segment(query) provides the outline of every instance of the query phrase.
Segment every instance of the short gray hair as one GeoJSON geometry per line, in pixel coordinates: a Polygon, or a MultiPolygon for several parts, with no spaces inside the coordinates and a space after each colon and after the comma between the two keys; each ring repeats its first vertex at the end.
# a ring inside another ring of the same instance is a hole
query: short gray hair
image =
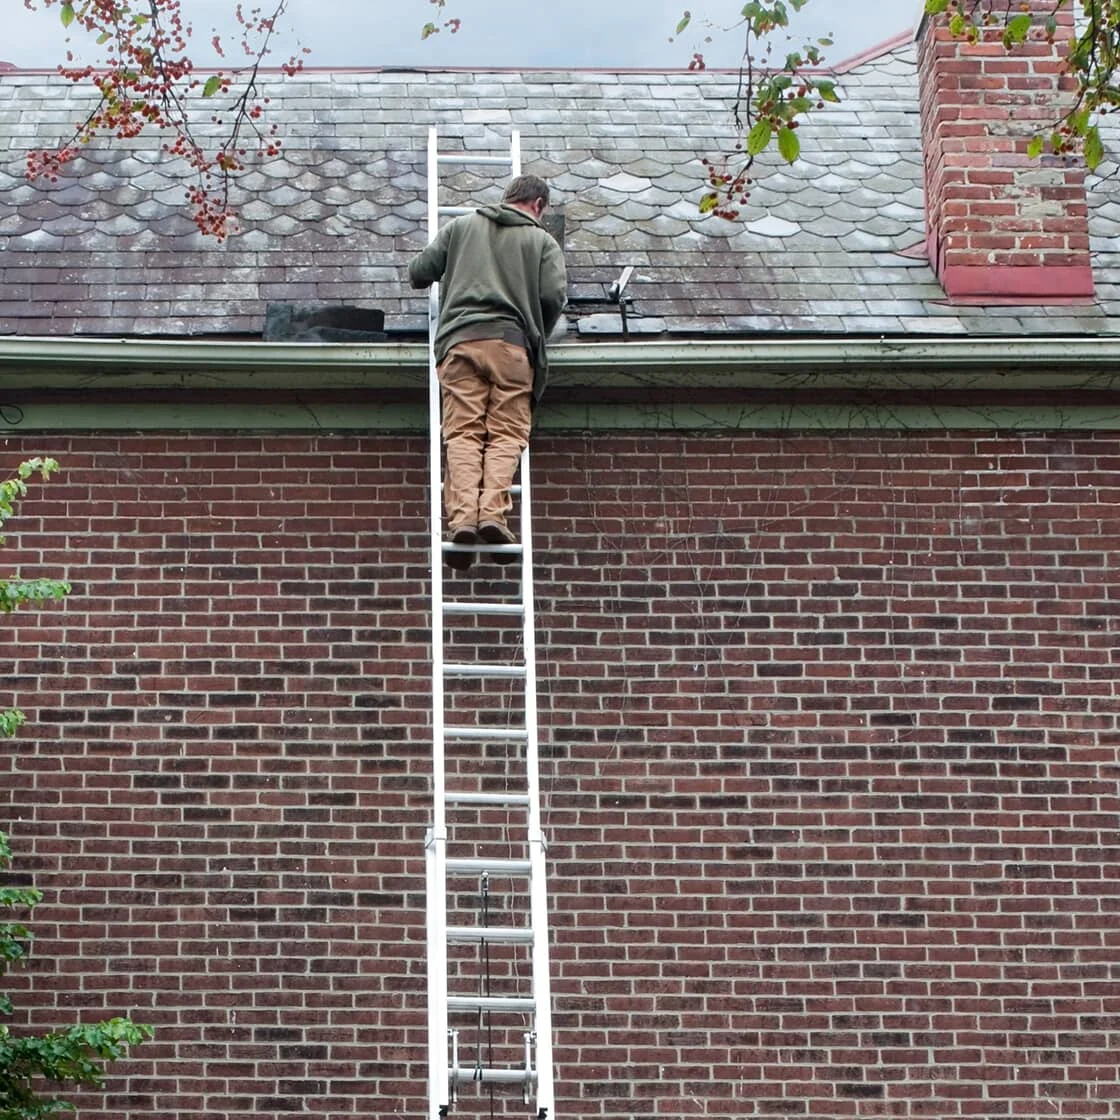
{"type": "Polygon", "coordinates": [[[534,175],[524,174],[516,177],[510,182],[503,194],[502,201],[509,203],[532,203],[538,198],[543,199],[545,206],[549,204],[549,189],[544,180],[534,175]]]}

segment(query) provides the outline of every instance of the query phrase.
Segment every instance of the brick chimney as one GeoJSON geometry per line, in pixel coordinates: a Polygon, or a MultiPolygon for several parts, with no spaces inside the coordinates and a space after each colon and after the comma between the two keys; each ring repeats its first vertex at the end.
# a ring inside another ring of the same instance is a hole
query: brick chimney
{"type": "MultiPolygon", "coordinates": [[[[950,300],[979,303],[1038,303],[1082,301],[1093,295],[1084,169],[1082,161],[1057,157],[1029,158],[1026,147],[1035,134],[1045,134],[1073,102],[1074,82],[1060,71],[1073,31],[1073,13],[1067,6],[1058,12],[1058,33],[1052,45],[1034,29],[1028,42],[1007,50],[994,30],[988,40],[973,44],[950,36],[946,16],[924,17],[918,32],[918,63],[926,195],[929,258],[950,300]]],[[[1031,0],[1023,5],[1037,15],[1053,12],[1053,0],[1031,0]]]]}

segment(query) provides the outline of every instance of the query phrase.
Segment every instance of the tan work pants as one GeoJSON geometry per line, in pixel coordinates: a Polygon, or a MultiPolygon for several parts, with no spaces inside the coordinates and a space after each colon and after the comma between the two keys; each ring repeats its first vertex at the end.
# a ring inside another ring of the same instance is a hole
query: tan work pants
{"type": "Polygon", "coordinates": [[[442,400],[442,431],[447,460],[444,500],[450,530],[492,521],[504,526],[512,503],[509,492],[523,449],[527,446],[531,420],[532,369],[526,349],[495,338],[460,342],[448,351],[438,369],[442,400]]]}

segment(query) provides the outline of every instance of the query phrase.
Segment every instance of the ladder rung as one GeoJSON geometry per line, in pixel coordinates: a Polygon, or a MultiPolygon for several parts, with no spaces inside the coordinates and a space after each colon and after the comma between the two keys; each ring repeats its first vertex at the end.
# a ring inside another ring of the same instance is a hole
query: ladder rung
{"type": "Polygon", "coordinates": [[[519,603],[476,603],[456,601],[452,602],[444,601],[443,606],[444,613],[472,613],[502,615],[520,615],[524,613],[524,606],[519,603]]]}
{"type": "Polygon", "coordinates": [[[467,1084],[475,1082],[484,1084],[488,1083],[521,1084],[536,1082],[536,1072],[519,1069],[504,1069],[481,1067],[468,1067],[460,1066],[448,1070],[449,1077],[459,1084],[467,1084]]]}
{"type": "Polygon", "coordinates": [[[438,213],[441,215],[455,216],[474,213],[476,208],[463,206],[445,206],[438,206],[438,213]]]}
{"type": "Polygon", "coordinates": [[[476,553],[495,553],[518,554],[522,551],[521,543],[503,544],[499,545],[482,542],[474,544],[459,544],[448,541],[441,541],[441,550],[445,552],[458,551],[476,553]]]}
{"type": "Polygon", "coordinates": [[[535,1000],[530,997],[492,997],[448,995],[447,1000],[448,1010],[469,1011],[501,1011],[535,1013],[536,1008],[535,1000]]]}
{"type": "Polygon", "coordinates": [[[445,804],[488,806],[529,806],[529,795],[519,794],[493,793],[449,792],[445,795],[445,804]]]}
{"type": "Polygon", "coordinates": [[[445,553],[454,551],[458,551],[474,553],[488,552],[504,546],[489,545],[481,542],[474,544],[459,544],[447,541],[441,541],[441,551],[445,553]]]}
{"type": "Polygon", "coordinates": [[[526,741],[528,737],[528,729],[508,728],[462,727],[445,727],[444,731],[445,737],[459,739],[488,740],[507,740],[526,741]]]}
{"type": "Polygon", "coordinates": [[[436,157],[439,162],[453,165],[460,164],[512,166],[512,159],[508,156],[483,156],[466,153],[437,153],[436,157]]]}
{"type": "Polygon", "coordinates": [[[478,664],[444,663],[444,675],[453,676],[465,676],[469,677],[480,676],[490,676],[514,678],[526,676],[526,666],[509,666],[478,664]]]}
{"type": "Polygon", "coordinates": [[[502,859],[493,859],[489,860],[481,858],[461,857],[446,859],[446,865],[448,872],[487,872],[497,874],[526,875],[530,873],[532,863],[528,860],[502,859]]]}
{"type": "Polygon", "coordinates": [[[449,942],[464,942],[485,941],[509,944],[520,944],[531,943],[534,935],[532,929],[520,927],[461,926],[463,927],[447,927],[447,937],[449,942]]]}

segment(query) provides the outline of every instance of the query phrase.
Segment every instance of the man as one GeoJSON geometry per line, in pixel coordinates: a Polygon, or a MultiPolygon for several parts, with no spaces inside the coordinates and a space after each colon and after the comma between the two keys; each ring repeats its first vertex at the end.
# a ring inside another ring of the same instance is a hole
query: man
{"type": "MultiPolygon", "coordinates": [[[[409,263],[409,277],[413,288],[425,288],[441,280],[441,304],[435,346],[442,401],[442,433],[446,452],[445,507],[451,541],[459,545],[516,543],[505,518],[512,505],[509,493],[522,451],[528,444],[532,406],[541,398],[547,375],[546,339],[560,317],[566,298],[566,275],[561,249],[539,222],[549,202],[548,184],[534,175],[520,175],[507,186],[501,204],[485,206],[445,224],[433,241],[409,263]]],[[[450,551],[446,555],[452,569],[467,570],[475,557],[473,551],[450,551]]],[[[514,553],[495,553],[490,557],[499,564],[516,560],[514,553]]]]}

